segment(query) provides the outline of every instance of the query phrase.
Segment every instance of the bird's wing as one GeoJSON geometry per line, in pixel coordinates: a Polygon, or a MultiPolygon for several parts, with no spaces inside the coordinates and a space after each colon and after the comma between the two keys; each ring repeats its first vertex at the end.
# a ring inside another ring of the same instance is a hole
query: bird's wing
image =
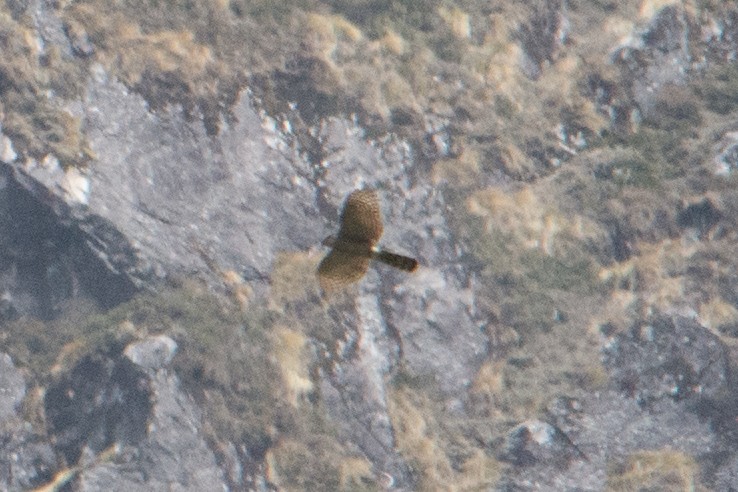
{"type": "Polygon", "coordinates": [[[368,270],[370,258],[334,249],[320,262],[318,269],[318,277],[320,286],[324,292],[334,291],[359,280],[368,270]]]}
{"type": "Polygon", "coordinates": [[[360,243],[367,243],[372,246],[379,241],[383,232],[380,204],[377,194],[375,190],[358,190],[351,193],[345,202],[341,216],[341,222],[338,239],[348,241],[360,243]]]}

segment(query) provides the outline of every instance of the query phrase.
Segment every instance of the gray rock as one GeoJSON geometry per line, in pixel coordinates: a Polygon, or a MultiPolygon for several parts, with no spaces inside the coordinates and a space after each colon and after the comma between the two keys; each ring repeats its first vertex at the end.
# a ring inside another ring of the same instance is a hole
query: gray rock
{"type": "Polygon", "coordinates": [[[616,50],[613,56],[614,61],[618,64],[627,81],[632,83],[630,94],[642,115],[646,116],[650,114],[655,99],[661,88],[669,84],[682,85],[688,81],[691,70],[692,60],[690,50],[689,19],[682,8],[669,6],[661,9],[644,31],[640,37],[634,38],[633,42],[616,50]]]}
{"type": "Polygon", "coordinates": [[[101,463],[80,472],[78,491],[91,491],[107,490],[120,492],[133,490],[148,491],[170,490],[191,491],[221,491],[228,490],[223,474],[200,431],[201,415],[191,399],[180,388],[178,378],[167,370],[160,370],[153,375],[150,382],[153,397],[156,403],[152,408],[147,435],[129,454],[124,450],[123,454],[113,462],[101,463]]]}
{"type": "MultiPolygon", "coordinates": [[[[691,456],[701,456],[720,452],[732,446],[735,432],[724,432],[718,437],[713,434],[712,428],[725,428],[735,412],[725,412],[723,397],[732,394],[731,368],[724,345],[704,328],[690,318],[661,316],[607,344],[603,350],[606,364],[612,376],[612,389],[592,394],[582,394],[575,398],[559,398],[549,406],[546,420],[522,423],[510,432],[501,458],[517,465],[502,479],[501,490],[604,490],[609,466],[621,459],[639,451],[667,448],[691,456]],[[629,384],[624,384],[625,371],[637,379],[628,379],[629,384]]],[[[717,473],[717,480],[728,480],[730,465],[726,463],[717,473]]]]}
{"type": "Polygon", "coordinates": [[[178,378],[167,369],[154,369],[171,357],[174,343],[165,337],[154,338],[129,345],[125,351],[126,356],[111,358],[99,355],[85,357],[67,374],[49,388],[45,398],[46,413],[55,449],[64,455],[67,463],[78,467],[77,490],[227,490],[223,474],[201,432],[201,414],[191,398],[181,390],[178,378]],[[109,448],[116,445],[120,451],[107,459],[96,459],[109,448]],[[142,364],[148,374],[132,363],[134,359],[142,364]]]}
{"type": "Polygon", "coordinates": [[[164,335],[159,335],[142,341],[130,344],[126,347],[124,354],[135,364],[145,369],[152,370],[157,370],[166,367],[175,355],[177,350],[177,343],[169,337],[164,335]]]}
{"type": "Polygon", "coordinates": [[[357,138],[361,131],[343,121],[331,120],[323,129],[322,140],[327,149],[332,149],[329,165],[322,179],[330,202],[338,209],[343,199],[351,190],[361,186],[378,187],[381,191],[385,230],[382,242],[392,249],[411,254],[420,260],[420,270],[410,277],[380,266],[370,274],[362,286],[365,291],[380,299],[373,313],[366,311],[363,317],[384,320],[387,332],[397,334],[404,361],[411,372],[417,375],[429,375],[436,379],[444,392],[457,395],[468,383],[487,354],[486,340],[474,315],[473,305],[474,293],[468,273],[458,266],[459,251],[446,220],[447,205],[442,192],[432,186],[410,183],[412,151],[405,143],[389,140],[371,146],[357,138]]]}
{"type": "Polygon", "coordinates": [[[336,371],[326,375],[321,388],[329,410],[348,439],[355,443],[384,472],[393,477],[396,487],[413,487],[414,475],[395,450],[393,432],[387,415],[385,385],[386,375],[400,364],[412,375],[431,377],[442,392],[452,398],[462,394],[487,355],[487,343],[474,316],[473,303],[474,293],[468,278],[454,263],[459,253],[446,221],[446,206],[442,192],[428,185],[411,183],[412,151],[405,143],[390,139],[372,144],[361,140],[362,130],[343,120],[331,119],[322,127],[320,137],[328,155],[319,185],[331,210],[339,210],[345,196],[356,187],[377,187],[380,191],[385,228],[382,244],[420,259],[421,267],[414,275],[407,276],[380,266],[370,271],[360,286],[362,292],[354,301],[356,333],[349,335],[350,357],[336,361],[336,371]]]}
{"type": "Polygon", "coordinates": [[[558,0],[542,3],[528,22],[519,28],[518,37],[523,49],[520,63],[522,71],[531,79],[539,78],[545,65],[554,61],[556,53],[567,39],[569,28],[569,24],[566,14],[567,0],[558,0]]]}
{"type": "Polygon", "coordinates": [[[53,437],[54,446],[65,458],[66,463],[73,465],[78,462],[84,450],[88,449],[94,454],[98,454],[115,443],[126,445],[137,445],[146,439],[154,401],[148,375],[124,356],[113,357],[95,353],[82,358],[68,373],[64,374],[48,387],[44,399],[44,405],[49,435],[53,437]]]}
{"type": "Polygon", "coordinates": [[[519,467],[525,467],[545,462],[548,467],[566,468],[573,459],[583,457],[582,453],[562,431],[549,423],[537,420],[531,420],[518,425],[508,433],[505,448],[501,454],[501,459],[508,461],[519,467]]]}
{"type": "Polygon", "coordinates": [[[20,371],[16,369],[9,355],[0,352],[0,425],[11,418],[15,417],[18,406],[25,395],[26,389],[25,381],[20,371]]]}
{"type": "Polygon", "coordinates": [[[715,443],[708,423],[683,404],[671,401],[662,401],[646,411],[634,400],[612,390],[582,398],[580,411],[570,415],[570,427],[565,434],[559,427],[546,422],[537,422],[534,428],[538,433],[532,433],[525,423],[508,437],[508,451],[516,451],[507,456],[522,460],[504,476],[499,486],[499,490],[578,490],[597,491],[605,489],[609,466],[635,452],[668,448],[694,457],[713,452],[715,443]]]}
{"type": "Polygon", "coordinates": [[[716,145],[714,149],[714,155],[715,173],[718,175],[728,175],[734,172],[738,167],[738,132],[733,130],[725,133],[716,145]]]}
{"type": "Polygon", "coordinates": [[[27,425],[20,425],[10,432],[4,431],[0,432],[3,444],[0,448],[0,489],[9,491],[32,490],[50,481],[58,465],[57,457],[51,445],[36,434],[27,425]]]}
{"type": "Polygon", "coordinates": [[[320,389],[328,411],[347,440],[356,444],[377,467],[380,472],[390,475],[397,486],[406,487],[413,485],[412,472],[396,450],[392,426],[388,414],[384,379],[391,367],[391,361],[397,357],[395,342],[388,336],[381,317],[377,316],[378,309],[376,296],[364,295],[357,299],[357,316],[361,321],[361,327],[354,339],[346,340],[345,344],[352,357],[337,362],[332,373],[324,375],[320,389]]]}
{"type": "Polygon", "coordinates": [[[303,250],[320,243],[323,226],[315,204],[315,190],[305,178],[310,169],[277,129],[276,122],[259,114],[245,93],[233,110],[237,122],[230,126],[224,122],[217,139],[208,138],[203,125],[197,122],[190,125],[178,111],[156,115],[151,114],[142,98],[128,92],[124,86],[99,72],[97,79],[91,82],[85,108],[87,135],[99,159],[90,172],[89,216],[101,217],[120,237],[99,237],[97,224],[91,222],[81,227],[91,236],[98,236],[96,250],[114,266],[133,278],[145,280],[161,272],[207,270],[197,250],[202,248],[223,268],[256,273],[259,278],[266,278],[277,251],[303,250]],[[113,256],[105,249],[118,243],[129,245],[113,256]]]}
{"type": "Polygon", "coordinates": [[[691,318],[658,316],[632,327],[627,333],[619,335],[605,345],[603,352],[605,366],[610,369],[615,386],[645,407],[660,399],[672,399],[676,401],[714,398],[728,391],[732,383],[728,353],[722,341],[691,318]]]}
{"type": "MultiPolygon", "coordinates": [[[[110,263],[92,254],[88,245],[101,244],[84,237],[74,221],[71,207],[66,203],[63,188],[54,185],[54,176],[64,181],[64,173],[48,171],[49,186],[55,187],[55,192],[48,195],[42,183],[32,178],[25,170],[46,170],[37,163],[30,167],[22,166],[15,168],[0,165],[0,246],[2,253],[0,264],[0,296],[2,300],[2,314],[6,320],[26,314],[47,320],[58,314],[61,304],[73,297],[87,297],[96,300],[102,307],[111,307],[130,298],[134,290],[130,280],[117,273],[110,263]],[[45,195],[49,200],[39,198],[45,195]]],[[[120,245],[108,224],[97,219],[96,237],[105,237],[108,241],[107,249],[112,250],[120,245]]],[[[90,219],[85,224],[96,221],[90,219]]]]}
{"type": "MultiPolygon", "coordinates": [[[[17,154],[14,150],[12,142],[8,137],[0,133],[0,161],[1,161],[7,164],[12,163],[17,158],[17,154]]],[[[1,132],[1,126],[0,129],[1,132]]]]}
{"type": "Polygon", "coordinates": [[[26,382],[21,371],[15,367],[10,357],[4,353],[0,353],[0,443],[0,490],[29,490],[49,480],[56,465],[56,456],[50,444],[32,428],[30,424],[23,422],[18,406],[26,393],[26,382]]]}
{"type": "MultiPolygon", "coordinates": [[[[343,436],[370,459],[377,470],[392,475],[396,487],[414,488],[414,472],[397,451],[387,407],[386,379],[400,364],[414,376],[430,376],[451,407],[463,414],[462,399],[480,364],[490,355],[475,304],[474,273],[464,263],[450,225],[448,196],[428,182],[411,145],[392,137],[370,142],[355,122],[334,118],[320,122],[309,134],[320,144],[319,163],[305,157],[288,125],[262,113],[245,90],[218,135],[209,135],[202,121],[191,121],[176,107],[153,113],[143,99],[96,67],[84,98],[68,106],[83,122],[84,131],[97,158],[87,170],[63,170],[52,156],[39,160],[18,158],[10,139],[0,134],[0,243],[10,260],[0,265],[1,312],[53,316],[54,306],[86,289],[115,304],[139,287],[148,287],[170,274],[198,275],[217,287],[221,281],[203,258],[203,252],[222,268],[240,272],[262,295],[275,257],[282,251],[308,251],[336,226],[337,210],[348,192],[363,185],[380,188],[386,225],[384,245],[419,258],[423,267],[411,278],[379,266],[369,272],[343,321],[346,348],[320,376],[320,395],[343,436]]],[[[602,490],[609,464],[635,451],[668,446],[694,456],[724,456],[710,473],[718,491],[735,486],[735,380],[726,347],[692,319],[659,316],[607,342],[603,355],[615,385],[600,393],[569,395],[551,405],[546,416],[522,423],[509,433],[502,457],[512,464],[502,481],[502,490],[602,490]]],[[[0,388],[12,396],[0,402],[0,418],[7,426],[0,449],[0,488],[26,489],[49,481],[55,469],[54,449],[73,464],[118,442],[124,450],[114,460],[82,466],[76,485],[79,490],[223,490],[227,481],[245,482],[238,445],[226,445],[227,478],[203,437],[200,412],[167,368],[177,346],[163,336],[128,346],[124,356],[95,354],[83,360],[47,390],[45,405],[54,447],[35,439],[14,412],[25,386],[13,367],[0,359],[0,388]]],[[[694,72],[715,60],[735,59],[738,24],[732,15],[696,30],[685,9],[670,7],[663,9],[635,41],[614,51],[613,59],[623,78],[623,88],[602,80],[592,83],[598,108],[612,116],[613,128],[632,128],[641,113],[648,116],[660,87],[686,83],[694,72]]],[[[551,2],[520,30],[526,74],[535,79],[555,57],[567,35],[565,2],[551,2]]],[[[40,36],[70,56],[91,54],[85,32],[68,32],[44,1],[23,6],[13,1],[16,16],[28,11],[40,36]]],[[[718,153],[725,169],[735,168],[735,137],[727,133],[718,153]]],[[[434,153],[445,154],[450,144],[436,133],[434,153]]]]}
{"type": "MultiPolygon", "coordinates": [[[[74,195],[58,185],[64,176],[51,165],[14,166],[15,176],[32,194],[54,189],[56,213],[76,223],[85,234],[85,243],[110,270],[141,286],[167,273],[198,273],[217,282],[199,254],[203,250],[222,268],[245,272],[258,279],[267,277],[276,253],[315,247],[331,229],[322,217],[317,203],[324,203],[333,218],[346,195],[359,186],[379,187],[387,226],[384,244],[418,257],[424,267],[413,277],[401,276],[384,268],[370,273],[363,286],[373,302],[357,300],[358,336],[387,349],[374,354],[401,354],[410,373],[435,378],[442,392],[460,396],[486,356],[488,347],[473,312],[474,294],[468,275],[454,265],[459,253],[446,223],[444,194],[430,186],[411,183],[412,151],[406,143],[390,139],[380,142],[365,142],[362,130],[350,122],[334,119],[327,121],[318,134],[327,156],[318,179],[312,179],[314,170],[272,120],[256,111],[246,92],[233,110],[238,123],[227,126],[212,140],[199,123],[190,124],[176,111],[152,116],[143,100],[100,72],[90,84],[85,111],[87,135],[98,158],[83,178],[89,181],[89,193],[81,195],[87,204],[73,201],[74,195]]],[[[384,394],[384,376],[393,365],[384,355],[367,358],[358,355],[340,362],[344,367],[327,384],[344,392],[337,400],[336,414],[347,428],[356,429],[356,418],[365,426],[350,434],[366,454],[396,471],[402,469],[394,450],[384,394]]]]}

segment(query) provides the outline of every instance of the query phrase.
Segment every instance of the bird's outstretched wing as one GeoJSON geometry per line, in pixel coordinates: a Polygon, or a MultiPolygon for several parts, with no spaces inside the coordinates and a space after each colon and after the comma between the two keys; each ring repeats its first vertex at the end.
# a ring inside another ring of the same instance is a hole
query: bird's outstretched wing
{"type": "Polygon", "coordinates": [[[358,190],[351,193],[345,202],[341,216],[341,223],[337,240],[359,243],[368,243],[369,247],[377,243],[382,236],[383,228],[379,199],[375,190],[358,190]]]}
{"type": "Polygon", "coordinates": [[[320,263],[318,269],[318,278],[321,289],[325,292],[329,292],[337,290],[361,279],[367,271],[369,266],[370,258],[354,254],[349,252],[333,249],[323,259],[320,263]]]}

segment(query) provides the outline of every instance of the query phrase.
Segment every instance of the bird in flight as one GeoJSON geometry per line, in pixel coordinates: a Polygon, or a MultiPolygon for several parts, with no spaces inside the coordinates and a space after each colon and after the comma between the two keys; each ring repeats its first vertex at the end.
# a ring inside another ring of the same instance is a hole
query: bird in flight
{"type": "Polygon", "coordinates": [[[418,260],[387,251],[375,246],[383,234],[383,227],[379,200],[375,190],[366,189],[353,191],[346,200],[341,213],[338,236],[330,236],[323,241],[324,245],[332,248],[319,265],[317,273],[320,285],[324,292],[333,291],[357,281],[362,278],[367,271],[371,260],[377,260],[404,271],[411,272],[418,268],[418,260]]]}

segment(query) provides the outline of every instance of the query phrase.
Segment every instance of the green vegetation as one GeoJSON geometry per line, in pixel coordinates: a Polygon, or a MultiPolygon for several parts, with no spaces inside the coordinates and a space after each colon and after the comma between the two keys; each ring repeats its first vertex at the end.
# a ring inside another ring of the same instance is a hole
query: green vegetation
{"type": "Polygon", "coordinates": [[[525,272],[526,280],[531,282],[540,290],[547,291],[590,292],[596,287],[595,270],[592,260],[582,251],[578,251],[579,255],[572,258],[559,258],[544,254],[537,251],[527,250],[521,256],[521,261],[525,266],[525,272]]]}
{"type": "MultiPolygon", "coordinates": [[[[29,370],[31,377],[31,383],[46,382],[53,373],[66,366],[68,362],[73,361],[82,353],[94,347],[114,345],[117,339],[116,334],[111,325],[106,325],[105,329],[99,330],[96,321],[101,316],[93,303],[82,301],[74,301],[67,304],[58,318],[48,323],[31,318],[23,318],[3,324],[0,341],[3,350],[8,352],[16,364],[29,370]]],[[[123,341],[128,336],[121,331],[120,336],[123,341]]]]}
{"type": "Polygon", "coordinates": [[[583,389],[589,390],[602,386],[608,380],[599,360],[599,343],[597,334],[588,331],[580,315],[587,312],[587,305],[598,303],[607,290],[597,281],[595,263],[590,255],[570,238],[565,257],[545,254],[536,248],[527,248],[514,240],[514,234],[506,235],[496,229],[480,234],[478,229],[460,231],[470,240],[470,253],[482,264],[487,265],[480,279],[482,284],[477,301],[482,309],[491,309],[496,319],[490,333],[491,340],[501,347],[494,353],[504,361],[491,373],[483,368],[476,384],[486,389],[477,391],[487,401],[495,401],[495,407],[505,419],[522,420],[536,415],[554,396],[570,394],[583,389]],[[506,336],[512,343],[501,341],[499,334],[510,329],[515,336],[506,336]],[[493,391],[485,380],[500,378],[500,382],[493,391]],[[578,313],[577,319],[568,319],[569,313],[578,313]]]}
{"type": "Polygon", "coordinates": [[[618,149],[621,155],[599,164],[595,170],[595,177],[614,183],[619,189],[630,187],[662,190],[670,181],[684,176],[695,163],[692,156],[696,153],[694,149],[698,144],[699,132],[703,119],[704,104],[691,88],[677,86],[667,86],[660,92],[644,120],[632,133],[626,135],[608,134],[593,141],[595,146],[612,149],[618,149]]]}
{"type": "Polygon", "coordinates": [[[572,218],[542,204],[541,200],[526,189],[515,194],[481,192],[467,203],[473,214],[460,213],[456,222],[458,236],[463,239],[468,249],[470,262],[481,269],[480,280],[484,286],[480,293],[482,305],[494,306],[499,320],[517,331],[520,336],[532,336],[536,333],[548,331],[557,321],[556,309],[562,307],[557,299],[571,295],[589,295],[596,297],[603,293],[597,278],[597,263],[588,250],[579,230],[581,224],[572,218]]]}
{"type": "Polygon", "coordinates": [[[501,382],[496,391],[478,391],[477,395],[485,395],[487,399],[495,401],[497,409],[506,419],[516,422],[537,416],[557,396],[575,395],[580,391],[592,392],[604,387],[608,381],[608,376],[600,361],[599,352],[599,340],[597,334],[575,323],[565,323],[559,322],[552,326],[548,332],[529,337],[523,344],[509,351],[502,365],[493,373],[479,373],[477,385],[486,385],[484,378],[499,377],[501,382]]]}
{"type": "Polygon", "coordinates": [[[657,168],[656,163],[651,163],[638,155],[631,158],[618,159],[601,164],[595,171],[595,176],[600,179],[609,180],[615,184],[620,188],[628,186],[649,188],[653,188],[659,185],[661,181],[657,175],[657,168]]]}
{"type": "MultiPolygon", "coordinates": [[[[590,221],[576,204],[564,211],[560,205],[572,186],[594,187],[597,182],[591,178],[576,186],[572,179],[556,179],[506,190],[483,190],[468,196],[451,193],[453,216],[450,221],[465,246],[465,261],[478,272],[475,304],[480,311],[487,313],[488,323],[485,330],[493,347],[492,356],[479,370],[468,395],[466,421],[455,423],[440,404],[434,404],[434,389],[416,378],[403,377],[395,380],[393,420],[393,425],[425,430],[420,435],[398,432],[402,454],[418,462],[418,468],[435,470],[423,477],[423,485],[430,489],[449,487],[442,477],[450,476],[461,479],[443,469],[444,460],[464,461],[453,453],[470,456],[474,446],[463,438],[499,444],[511,427],[524,420],[537,417],[555,397],[593,391],[607,384],[608,377],[600,361],[600,335],[590,328],[591,317],[608,297],[609,290],[598,278],[599,264],[591,248],[593,242],[601,240],[601,226],[590,221]],[[441,421],[448,423],[437,428],[433,424],[441,421]]],[[[493,487],[493,476],[471,486],[493,487]]],[[[505,469],[498,463],[488,465],[499,476],[505,469]]]]}

